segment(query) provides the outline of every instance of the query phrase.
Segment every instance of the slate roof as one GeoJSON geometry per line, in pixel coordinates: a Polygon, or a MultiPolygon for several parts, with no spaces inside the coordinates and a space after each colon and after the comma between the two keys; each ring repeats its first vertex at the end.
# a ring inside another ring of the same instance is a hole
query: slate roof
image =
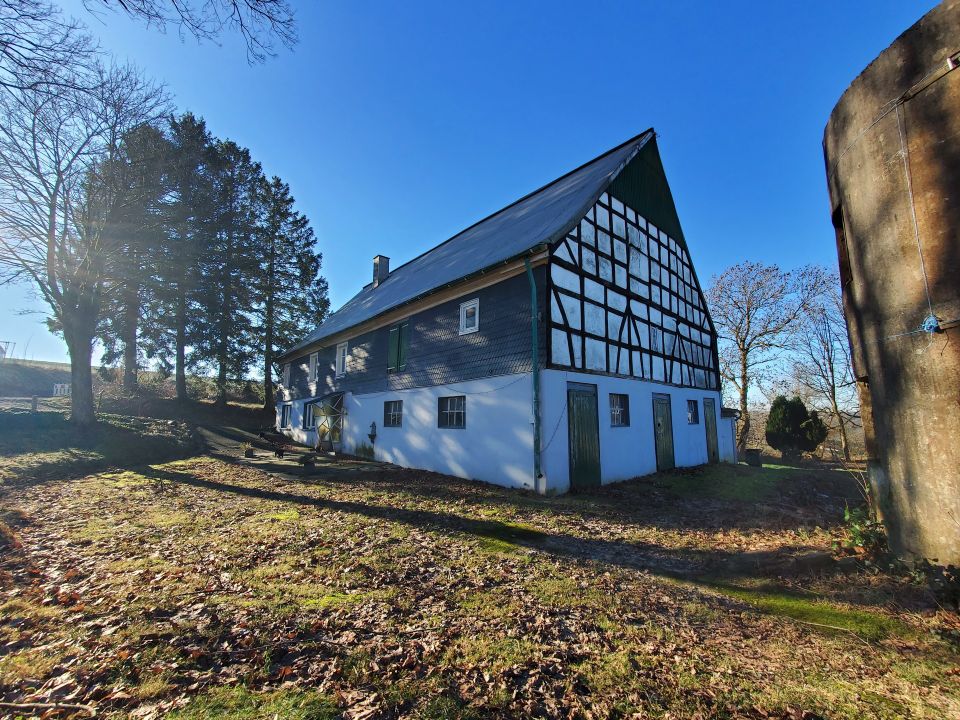
{"type": "Polygon", "coordinates": [[[281,357],[281,361],[326,338],[492,267],[519,257],[539,246],[551,243],[566,234],[596,201],[622,169],[655,134],[650,129],[498,211],[394,270],[376,288],[370,283],[304,339],[281,357]]]}

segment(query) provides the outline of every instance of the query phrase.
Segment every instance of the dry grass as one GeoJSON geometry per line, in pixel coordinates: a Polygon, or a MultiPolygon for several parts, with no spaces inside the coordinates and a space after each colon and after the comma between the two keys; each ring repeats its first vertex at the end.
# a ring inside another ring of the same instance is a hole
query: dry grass
{"type": "Polygon", "coordinates": [[[206,456],[9,490],[2,503],[23,513],[8,522],[23,549],[6,551],[2,578],[6,604],[0,608],[0,692],[3,700],[26,702],[69,696],[108,715],[199,717],[627,717],[732,717],[939,718],[960,716],[956,650],[929,632],[951,621],[905,580],[865,574],[777,578],[742,572],[738,552],[783,553],[830,549],[844,503],[855,491],[840,473],[782,469],[727,468],[649,478],[585,495],[546,499],[415,472],[373,471],[286,478],[206,456]]]}

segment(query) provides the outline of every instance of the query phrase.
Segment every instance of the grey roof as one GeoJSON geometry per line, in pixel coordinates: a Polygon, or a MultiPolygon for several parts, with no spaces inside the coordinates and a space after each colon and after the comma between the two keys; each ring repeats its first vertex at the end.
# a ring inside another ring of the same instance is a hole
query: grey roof
{"type": "Polygon", "coordinates": [[[286,353],[281,359],[322,340],[428,294],[440,288],[522,255],[534,248],[552,242],[565,234],[588,210],[616,176],[654,134],[652,128],[478,222],[437,246],[392,271],[379,286],[367,285],[302,341],[286,353]]]}

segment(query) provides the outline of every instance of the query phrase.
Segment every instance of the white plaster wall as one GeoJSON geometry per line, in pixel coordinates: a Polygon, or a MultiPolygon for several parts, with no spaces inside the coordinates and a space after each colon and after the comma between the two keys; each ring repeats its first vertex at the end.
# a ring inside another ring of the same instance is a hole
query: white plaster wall
{"type": "Polygon", "coordinates": [[[718,440],[724,435],[723,428],[728,422],[719,418],[721,402],[718,392],[693,388],[682,388],[640,380],[547,369],[541,375],[542,400],[541,405],[543,448],[542,463],[549,492],[561,493],[569,490],[569,462],[566,396],[567,382],[575,382],[597,385],[601,466],[601,483],[606,484],[656,472],[652,405],[654,392],[671,396],[674,449],[676,466],[691,466],[707,463],[706,433],[703,416],[703,398],[714,397],[717,416],[718,440]],[[609,393],[627,394],[630,398],[630,427],[610,427],[609,393]],[[693,425],[687,423],[687,400],[698,400],[700,423],[693,425]]]}
{"type": "Polygon", "coordinates": [[[481,480],[508,487],[533,489],[532,375],[525,373],[432,387],[361,395],[347,394],[345,401],[347,416],[344,421],[343,448],[348,453],[360,443],[369,443],[368,435],[371,422],[377,422],[377,436],[374,445],[376,459],[407,467],[429,470],[469,479],[481,480]],[[466,395],[466,429],[438,429],[438,397],[452,395],[466,395]],[[386,400],[403,400],[402,428],[383,427],[383,407],[386,400]]]}
{"type": "Polygon", "coordinates": [[[303,420],[303,410],[306,400],[296,400],[291,402],[290,426],[287,428],[280,428],[281,406],[288,403],[277,403],[276,410],[275,427],[296,442],[312,447],[316,444],[316,434],[315,430],[305,430],[302,428],[303,420]]]}

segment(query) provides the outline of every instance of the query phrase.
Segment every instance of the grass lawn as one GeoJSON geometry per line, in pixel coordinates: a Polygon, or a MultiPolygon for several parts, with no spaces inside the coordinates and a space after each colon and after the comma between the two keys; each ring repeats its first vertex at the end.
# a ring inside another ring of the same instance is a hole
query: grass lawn
{"type": "MultiPolygon", "coordinates": [[[[94,708],[99,717],[366,718],[960,718],[959,649],[946,640],[957,619],[933,605],[924,588],[905,579],[869,572],[784,575],[768,570],[785,558],[829,549],[839,537],[843,503],[856,501],[856,487],[845,473],[829,470],[724,466],[656,475],[586,494],[548,499],[424,473],[386,468],[299,476],[270,474],[259,467],[199,455],[166,462],[143,462],[41,483],[15,484],[0,491],[0,509],[8,527],[0,570],[0,702],[0,713],[86,717],[94,708]]],[[[2,447],[0,460],[8,473],[33,465],[21,456],[54,450],[2,447]]]]}
{"type": "Polygon", "coordinates": [[[24,484],[81,475],[96,469],[161,461],[186,455],[197,448],[187,424],[183,422],[112,414],[100,414],[97,428],[81,433],[71,425],[65,412],[32,412],[15,409],[0,409],[0,486],[24,484]]]}

